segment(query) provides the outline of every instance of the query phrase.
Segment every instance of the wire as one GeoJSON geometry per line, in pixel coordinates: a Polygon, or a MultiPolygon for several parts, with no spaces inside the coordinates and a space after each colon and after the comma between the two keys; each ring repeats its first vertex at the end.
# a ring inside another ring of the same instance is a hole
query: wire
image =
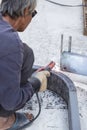
{"type": "Polygon", "coordinates": [[[87,7],[86,3],[84,6],[83,4],[79,5],[67,5],[55,2],[54,2],[50,0],[44,0],[53,4],[55,4],[60,6],[69,7],[81,7],[82,6],[87,7]]]}
{"type": "Polygon", "coordinates": [[[38,100],[39,111],[35,118],[32,120],[32,122],[37,119],[38,115],[39,116],[41,112],[41,107],[40,100],[38,94],[38,92],[36,92],[37,102],[38,100]]]}
{"type": "Polygon", "coordinates": [[[28,123],[18,129],[19,130],[23,130],[21,129],[25,130],[23,129],[30,125],[37,119],[41,112],[41,107],[40,100],[38,94],[38,92],[36,92],[37,102],[38,100],[39,111],[37,115],[35,115],[37,116],[33,118],[35,119],[33,119],[28,123]]]}

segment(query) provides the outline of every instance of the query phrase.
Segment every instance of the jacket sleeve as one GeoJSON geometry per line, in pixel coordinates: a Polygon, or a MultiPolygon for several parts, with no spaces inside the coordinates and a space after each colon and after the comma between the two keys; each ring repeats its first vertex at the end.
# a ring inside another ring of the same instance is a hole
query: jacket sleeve
{"type": "Polygon", "coordinates": [[[22,61],[21,55],[23,55],[19,52],[15,52],[11,54],[6,55],[8,56],[2,56],[4,57],[0,58],[0,103],[3,107],[5,109],[9,111],[10,110],[16,110],[22,107],[29,99],[33,96],[34,92],[32,85],[28,82],[23,86],[20,86],[21,73],[22,61]]]}

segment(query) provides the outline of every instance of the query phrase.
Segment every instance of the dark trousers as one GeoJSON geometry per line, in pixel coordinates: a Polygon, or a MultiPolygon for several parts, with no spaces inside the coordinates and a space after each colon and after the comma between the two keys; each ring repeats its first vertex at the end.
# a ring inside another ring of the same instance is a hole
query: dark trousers
{"type": "MultiPolygon", "coordinates": [[[[24,48],[24,52],[23,63],[21,73],[21,77],[20,86],[24,84],[26,84],[28,78],[31,76],[32,72],[32,68],[34,60],[34,55],[32,49],[24,43],[23,44],[24,48]]],[[[14,113],[14,111],[6,111],[0,104],[0,116],[5,117],[7,117],[14,113]]]]}

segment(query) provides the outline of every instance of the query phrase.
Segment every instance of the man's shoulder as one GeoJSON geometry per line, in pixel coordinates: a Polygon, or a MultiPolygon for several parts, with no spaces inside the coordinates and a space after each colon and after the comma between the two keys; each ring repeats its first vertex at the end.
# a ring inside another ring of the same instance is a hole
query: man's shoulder
{"type": "Polygon", "coordinates": [[[23,51],[23,45],[22,41],[21,41],[19,36],[17,32],[11,27],[8,26],[6,27],[7,26],[3,27],[2,31],[0,28],[0,54],[3,55],[10,53],[18,52],[23,51]]]}
{"type": "MultiPolygon", "coordinates": [[[[16,42],[15,41],[19,41],[20,39],[18,35],[17,31],[15,31],[12,27],[8,25],[4,26],[0,25],[1,30],[0,28],[0,34],[1,40],[8,42],[9,41],[13,41],[12,43],[16,42]],[[5,39],[6,39],[6,40],[5,41],[5,39]]],[[[9,42],[9,44],[10,44],[10,43],[9,42]]]]}

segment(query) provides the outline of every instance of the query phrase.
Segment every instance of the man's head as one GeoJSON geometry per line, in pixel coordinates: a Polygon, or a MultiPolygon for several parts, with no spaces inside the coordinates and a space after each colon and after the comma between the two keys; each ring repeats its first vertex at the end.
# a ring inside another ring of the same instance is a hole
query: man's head
{"type": "Polygon", "coordinates": [[[19,23],[19,28],[17,28],[17,31],[23,31],[27,26],[30,22],[32,18],[32,14],[36,6],[36,4],[37,0],[2,0],[1,4],[0,11],[1,12],[3,17],[6,18],[8,17],[16,22],[18,22],[16,24],[19,22],[20,24],[19,23]]]}

